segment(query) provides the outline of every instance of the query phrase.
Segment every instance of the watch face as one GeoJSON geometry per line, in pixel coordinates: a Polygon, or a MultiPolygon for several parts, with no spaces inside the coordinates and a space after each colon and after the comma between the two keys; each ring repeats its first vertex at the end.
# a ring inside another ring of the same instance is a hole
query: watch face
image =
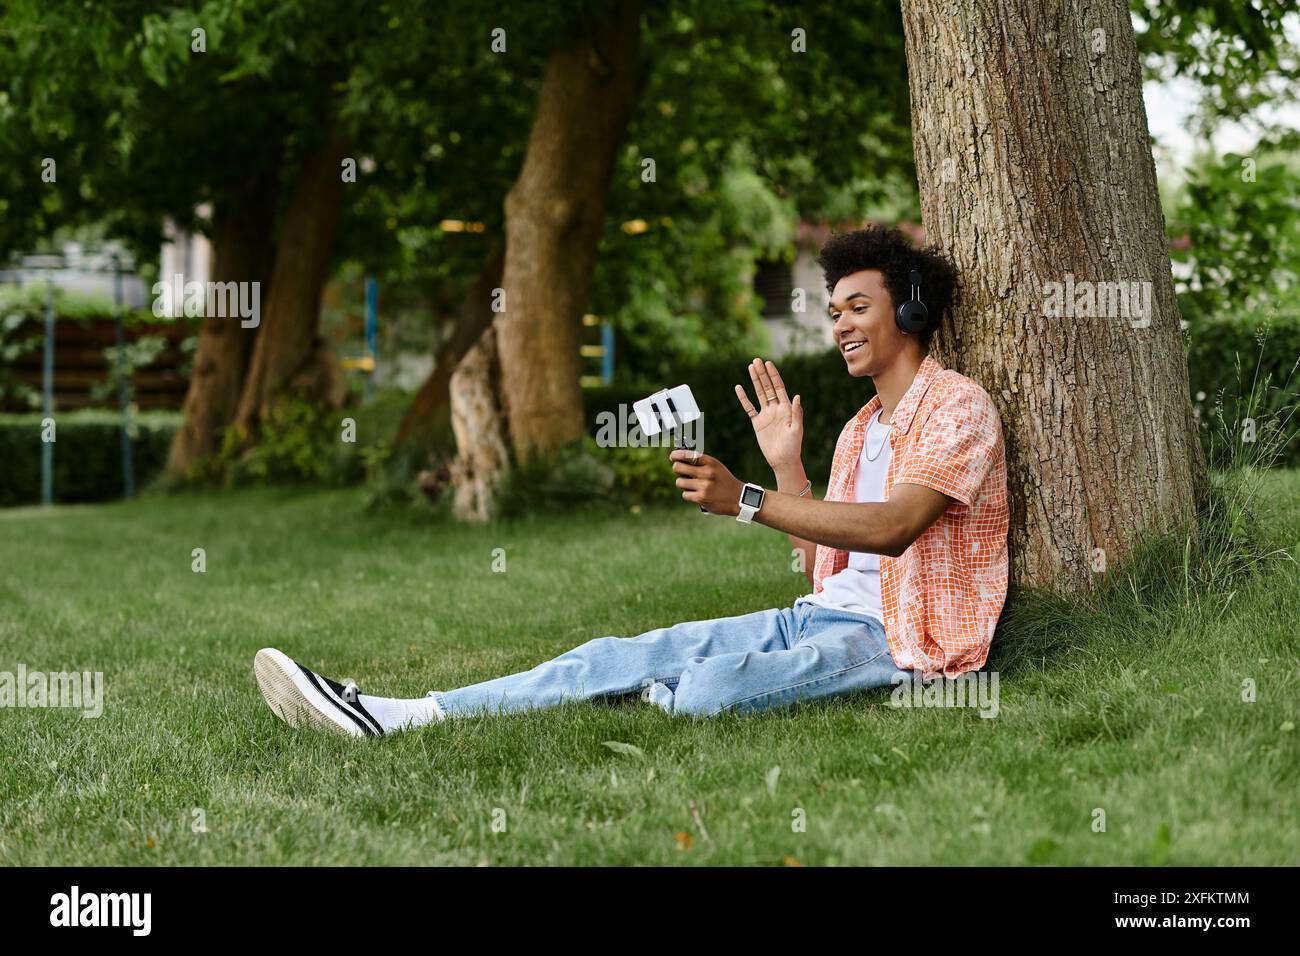
{"type": "Polygon", "coordinates": [[[763,493],[761,489],[754,487],[746,486],[742,492],[741,503],[747,507],[757,508],[761,504],[763,497],[763,493]]]}

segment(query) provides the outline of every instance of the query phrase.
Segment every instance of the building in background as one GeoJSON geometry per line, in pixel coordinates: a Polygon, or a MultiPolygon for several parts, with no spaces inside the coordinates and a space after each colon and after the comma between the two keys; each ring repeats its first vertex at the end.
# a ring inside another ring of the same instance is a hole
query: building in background
{"type": "MultiPolygon", "coordinates": [[[[160,264],[159,281],[171,282],[175,275],[182,275],[185,283],[193,282],[208,283],[211,274],[212,250],[209,240],[201,234],[190,233],[177,227],[169,217],[164,222],[164,240],[160,252],[160,264]]],[[[207,207],[199,207],[199,215],[207,214],[207,207]]]]}

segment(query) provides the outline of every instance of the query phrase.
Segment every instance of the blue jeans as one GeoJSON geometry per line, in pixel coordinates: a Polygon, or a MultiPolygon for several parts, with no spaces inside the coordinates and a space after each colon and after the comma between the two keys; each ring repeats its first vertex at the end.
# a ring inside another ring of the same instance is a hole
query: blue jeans
{"type": "Polygon", "coordinates": [[[893,683],[897,673],[911,679],[911,672],[897,669],[887,646],[883,625],[871,616],[799,602],[790,608],[767,610],[734,617],[685,623],[650,631],[633,638],[599,637],[523,672],[451,690],[429,692],[448,717],[483,712],[498,713],[556,706],[567,701],[612,697],[635,693],[671,714],[713,716],[725,711],[744,713],[789,706],[795,702],[843,695],[893,683]]]}

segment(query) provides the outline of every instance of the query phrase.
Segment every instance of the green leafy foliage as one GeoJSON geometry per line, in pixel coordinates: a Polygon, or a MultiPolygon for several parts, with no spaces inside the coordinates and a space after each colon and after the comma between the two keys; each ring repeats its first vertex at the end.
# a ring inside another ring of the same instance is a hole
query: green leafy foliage
{"type": "Polygon", "coordinates": [[[1167,225],[1173,262],[1180,264],[1188,275],[1176,284],[1181,314],[1192,325],[1217,317],[1253,317],[1260,323],[1277,314],[1288,321],[1300,314],[1300,164],[1294,152],[1263,142],[1253,155],[1202,153],[1188,169],[1186,182],[1173,201],[1167,225]]]}
{"type": "Polygon", "coordinates": [[[157,335],[140,337],[124,344],[120,350],[114,345],[103,350],[104,359],[109,369],[105,381],[91,388],[91,402],[96,404],[117,399],[120,394],[121,385],[125,380],[128,405],[134,398],[133,377],[138,370],[154,362],[166,347],[166,339],[157,335]]]}
{"type": "Polygon", "coordinates": [[[616,486],[623,497],[631,502],[644,503],[671,503],[680,500],[680,490],[674,485],[675,475],[668,457],[671,449],[654,446],[632,446],[600,449],[600,458],[613,470],[616,486]]]}
{"type": "MultiPolygon", "coordinates": [[[[373,489],[387,488],[377,499],[393,497],[396,479],[393,475],[391,437],[409,398],[398,390],[382,390],[367,404],[356,399],[342,409],[322,409],[295,395],[285,395],[260,422],[255,442],[235,427],[224,430],[218,452],[186,478],[186,483],[202,486],[281,486],[308,485],[338,487],[369,483],[373,489]]],[[[416,501],[415,493],[407,487],[402,500],[416,501]]],[[[410,485],[409,471],[399,480],[410,485]]]]}
{"type": "Polygon", "coordinates": [[[898,6],[859,0],[837,4],[777,4],[755,0],[720,4],[705,0],[687,0],[652,10],[644,29],[646,82],[618,158],[609,195],[607,220],[591,294],[591,310],[616,325],[619,375],[660,379],[680,364],[752,354],[765,341],[752,281],[759,260],[793,260],[801,219],[859,223],[876,207],[905,194],[904,210],[913,211],[916,205],[902,26],[898,6]],[[653,182],[644,176],[647,159],[656,163],[653,182]]]}
{"type": "Polygon", "coordinates": [[[1295,433],[1283,425],[1300,389],[1295,363],[1300,356],[1300,191],[1300,164],[1281,139],[1264,140],[1252,156],[1200,154],[1188,170],[1186,182],[1172,198],[1168,226],[1180,313],[1185,321],[1190,384],[1205,447],[1214,466],[1227,469],[1247,451],[1294,465],[1300,458],[1295,433]],[[1240,438],[1247,418],[1258,435],[1244,448],[1240,438]]]}
{"type": "Polygon", "coordinates": [[[615,485],[615,476],[612,470],[600,460],[594,440],[586,439],[565,445],[552,457],[531,457],[513,467],[508,473],[498,493],[501,515],[514,517],[541,512],[570,510],[577,507],[606,502],[615,485]]]}
{"type": "Polygon", "coordinates": [[[274,404],[258,424],[258,433],[251,438],[234,427],[223,432],[221,449],[208,465],[214,478],[219,476],[225,483],[236,486],[315,484],[342,484],[357,476],[359,466],[350,444],[340,441],[340,414],[322,409],[299,397],[287,396],[274,404]]]}
{"type": "Polygon", "coordinates": [[[1158,0],[1131,0],[1139,51],[1143,55],[1148,78],[1185,77],[1197,83],[1204,97],[1198,105],[1198,124],[1203,132],[1223,119],[1239,119],[1266,102],[1283,95],[1300,76],[1300,60],[1283,18],[1295,12],[1294,0],[1158,0]]]}
{"type": "Polygon", "coordinates": [[[7,405],[14,404],[24,404],[36,409],[41,403],[41,395],[36,389],[20,379],[15,372],[13,362],[34,353],[41,347],[44,336],[37,333],[33,326],[29,324],[28,317],[19,310],[10,310],[0,313],[0,401],[7,405]]]}
{"type": "Polygon", "coordinates": [[[1296,370],[1300,355],[1300,317],[1279,318],[1275,321],[1256,324],[1250,318],[1206,321],[1188,331],[1189,379],[1203,445],[1213,467],[1227,468],[1238,464],[1248,452],[1255,467],[1300,464],[1300,447],[1291,418],[1300,393],[1300,373],[1296,370]]]}

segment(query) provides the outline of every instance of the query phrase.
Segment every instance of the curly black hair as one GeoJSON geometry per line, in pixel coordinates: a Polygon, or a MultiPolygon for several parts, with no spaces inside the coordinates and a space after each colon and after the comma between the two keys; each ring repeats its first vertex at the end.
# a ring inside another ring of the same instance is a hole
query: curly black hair
{"type": "Polygon", "coordinates": [[[933,248],[916,248],[899,230],[878,226],[833,235],[822,247],[818,261],[824,273],[828,293],[832,293],[839,280],[848,275],[865,270],[879,270],[895,307],[911,297],[910,271],[920,272],[922,281],[918,296],[928,309],[930,321],[918,337],[927,347],[935,332],[950,311],[957,285],[956,270],[949,260],[933,248]]]}

